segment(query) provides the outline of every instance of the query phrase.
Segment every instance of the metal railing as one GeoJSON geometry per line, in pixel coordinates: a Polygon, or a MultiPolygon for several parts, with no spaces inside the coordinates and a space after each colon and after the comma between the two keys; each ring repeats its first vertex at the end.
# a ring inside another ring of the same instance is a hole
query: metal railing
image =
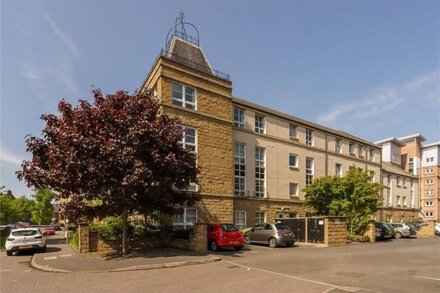
{"type": "Polygon", "coordinates": [[[198,63],[181,56],[172,53],[166,50],[162,49],[160,55],[169,59],[177,62],[184,65],[198,70],[207,73],[209,73],[219,78],[230,81],[230,75],[209,67],[204,64],[198,63]]]}

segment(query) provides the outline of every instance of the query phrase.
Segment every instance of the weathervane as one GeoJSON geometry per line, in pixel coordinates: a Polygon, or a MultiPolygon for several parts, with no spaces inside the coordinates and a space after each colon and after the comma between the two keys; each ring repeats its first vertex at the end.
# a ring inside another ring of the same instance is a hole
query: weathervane
{"type": "Polygon", "coordinates": [[[166,47],[168,47],[168,44],[170,40],[170,34],[173,30],[174,32],[172,36],[172,37],[176,36],[186,41],[188,41],[198,46],[199,46],[199,33],[196,27],[192,24],[184,21],[185,15],[182,8],[179,14],[179,18],[178,16],[175,21],[175,25],[171,28],[167,35],[166,40],[166,47]],[[187,34],[185,25],[187,25],[193,28],[197,34],[197,38],[192,37],[187,34]]]}

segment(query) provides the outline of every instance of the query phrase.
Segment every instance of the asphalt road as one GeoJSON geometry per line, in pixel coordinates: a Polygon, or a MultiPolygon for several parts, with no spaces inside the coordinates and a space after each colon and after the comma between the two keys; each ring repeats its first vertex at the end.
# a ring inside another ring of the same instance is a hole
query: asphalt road
{"type": "Polygon", "coordinates": [[[156,270],[112,273],[48,273],[33,269],[29,265],[32,253],[20,254],[8,258],[4,251],[0,252],[0,289],[1,293],[12,292],[175,292],[354,292],[440,292],[440,237],[429,239],[402,239],[372,244],[349,245],[341,247],[321,248],[296,247],[271,249],[264,246],[252,246],[240,252],[230,251],[219,252],[223,259],[219,262],[190,266],[156,270]]]}

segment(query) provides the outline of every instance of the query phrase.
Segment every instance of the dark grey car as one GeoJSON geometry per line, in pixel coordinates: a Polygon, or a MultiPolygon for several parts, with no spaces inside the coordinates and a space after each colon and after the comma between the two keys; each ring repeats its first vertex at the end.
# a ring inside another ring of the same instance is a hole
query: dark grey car
{"type": "Polygon", "coordinates": [[[295,242],[295,235],[287,225],[283,223],[277,223],[273,224],[269,223],[263,223],[255,225],[250,231],[245,233],[244,238],[246,244],[255,243],[264,244],[268,244],[271,248],[275,248],[279,245],[284,245],[291,248],[295,242]]]}

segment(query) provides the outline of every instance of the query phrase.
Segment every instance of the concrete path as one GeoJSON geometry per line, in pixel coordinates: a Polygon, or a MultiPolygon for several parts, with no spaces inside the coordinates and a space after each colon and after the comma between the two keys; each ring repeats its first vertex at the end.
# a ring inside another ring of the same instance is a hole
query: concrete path
{"type": "Polygon", "coordinates": [[[126,256],[116,255],[111,255],[103,256],[95,254],[82,255],[65,243],[65,239],[59,238],[48,239],[47,249],[46,253],[35,253],[32,258],[31,265],[35,268],[46,271],[55,272],[102,272],[140,270],[167,268],[181,266],[207,263],[221,260],[219,256],[207,254],[199,254],[187,251],[168,248],[164,249],[151,249],[147,252],[130,254],[126,256]]]}

